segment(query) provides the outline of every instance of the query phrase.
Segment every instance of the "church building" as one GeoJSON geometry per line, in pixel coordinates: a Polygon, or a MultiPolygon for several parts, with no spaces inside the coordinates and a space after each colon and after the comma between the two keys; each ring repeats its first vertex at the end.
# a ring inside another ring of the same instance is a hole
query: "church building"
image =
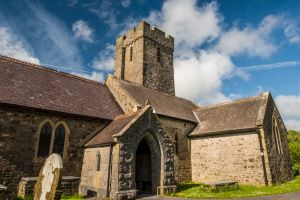
{"type": "Polygon", "coordinates": [[[7,186],[12,193],[16,193],[19,181],[26,176],[36,176],[45,159],[52,153],[61,154],[64,166],[63,175],[80,177],[79,193],[86,195],[96,195],[100,198],[120,199],[132,199],[141,194],[167,194],[176,191],[176,184],[187,181],[201,182],[236,181],[240,184],[269,185],[281,183],[293,179],[287,139],[287,131],[273,99],[269,92],[255,96],[215,105],[205,106],[199,105],[175,95],[173,59],[174,38],[142,20],[137,26],[118,38],[116,42],[115,59],[115,71],[113,75],[108,75],[104,84],[5,56],[0,56],[0,184],[7,186]]]}

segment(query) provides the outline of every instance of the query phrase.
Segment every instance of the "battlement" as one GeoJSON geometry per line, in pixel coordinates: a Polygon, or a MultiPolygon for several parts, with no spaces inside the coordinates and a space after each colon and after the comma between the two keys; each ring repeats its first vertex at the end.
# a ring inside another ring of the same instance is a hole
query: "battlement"
{"type": "Polygon", "coordinates": [[[121,46],[126,47],[130,45],[140,38],[144,37],[151,40],[156,42],[163,46],[164,46],[173,50],[174,48],[174,38],[156,27],[151,25],[145,21],[141,21],[136,27],[132,28],[126,33],[122,35],[117,39],[117,43],[122,43],[123,45],[121,46]]]}

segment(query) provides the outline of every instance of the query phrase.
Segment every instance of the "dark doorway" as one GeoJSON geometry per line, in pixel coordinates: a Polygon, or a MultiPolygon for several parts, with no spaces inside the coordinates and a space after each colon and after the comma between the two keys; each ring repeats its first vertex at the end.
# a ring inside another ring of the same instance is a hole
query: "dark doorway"
{"type": "Polygon", "coordinates": [[[135,178],[136,182],[136,187],[138,191],[138,194],[151,194],[152,192],[152,184],[151,159],[151,152],[148,143],[143,139],[140,143],[137,149],[136,156],[136,161],[135,166],[136,170],[136,174],[135,178]]]}

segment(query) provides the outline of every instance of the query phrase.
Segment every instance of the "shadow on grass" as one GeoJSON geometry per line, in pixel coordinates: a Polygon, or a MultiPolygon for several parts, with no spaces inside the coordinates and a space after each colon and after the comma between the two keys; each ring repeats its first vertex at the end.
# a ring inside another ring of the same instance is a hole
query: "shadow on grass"
{"type": "Polygon", "coordinates": [[[181,192],[195,187],[199,187],[201,188],[203,187],[204,189],[204,185],[196,183],[188,182],[178,185],[177,190],[177,192],[181,192]]]}

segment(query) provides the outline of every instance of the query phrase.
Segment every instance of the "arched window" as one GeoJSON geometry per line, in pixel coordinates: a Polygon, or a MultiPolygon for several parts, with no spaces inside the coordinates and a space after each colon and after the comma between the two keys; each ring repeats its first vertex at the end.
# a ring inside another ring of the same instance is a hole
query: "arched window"
{"type": "Polygon", "coordinates": [[[39,139],[38,152],[37,157],[47,157],[49,154],[51,140],[52,130],[50,123],[49,122],[45,124],[44,124],[41,129],[40,132],[39,139]]]}
{"type": "Polygon", "coordinates": [[[130,61],[132,61],[133,55],[133,47],[131,45],[130,50],[130,61]]]}
{"type": "Polygon", "coordinates": [[[273,115],[272,122],[272,132],[275,139],[275,143],[277,151],[279,154],[283,154],[283,150],[281,140],[281,134],[280,130],[278,126],[278,122],[274,116],[273,115]]]}
{"type": "Polygon", "coordinates": [[[158,46],[157,48],[157,62],[160,62],[161,60],[161,50],[158,46]]]}
{"type": "Polygon", "coordinates": [[[63,125],[64,124],[61,124],[56,128],[55,133],[53,145],[53,148],[52,153],[56,153],[60,155],[62,158],[63,156],[64,149],[65,135],[65,129],[63,125]]]}
{"type": "Polygon", "coordinates": [[[101,157],[100,152],[97,153],[96,164],[96,171],[100,171],[101,157]]]}

